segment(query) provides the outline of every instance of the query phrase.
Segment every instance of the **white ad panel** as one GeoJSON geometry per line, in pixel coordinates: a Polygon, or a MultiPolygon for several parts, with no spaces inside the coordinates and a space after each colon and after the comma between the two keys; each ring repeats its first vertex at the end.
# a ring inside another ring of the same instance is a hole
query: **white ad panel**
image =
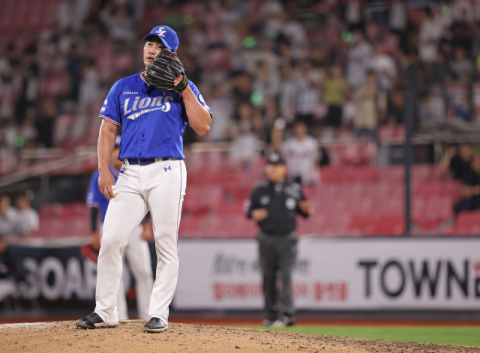
{"type": "MultiPolygon", "coordinates": [[[[425,239],[327,239],[303,238],[298,242],[299,250],[296,266],[293,273],[293,289],[296,309],[330,310],[334,309],[347,310],[380,309],[398,310],[405,309],[479,310],[480,304],[480,239],[471,238],[425,239]]],[[[176,309],[262,309],[263,301],[256,240],[180,240],[180,276],[174,301],[176,309]]]]}

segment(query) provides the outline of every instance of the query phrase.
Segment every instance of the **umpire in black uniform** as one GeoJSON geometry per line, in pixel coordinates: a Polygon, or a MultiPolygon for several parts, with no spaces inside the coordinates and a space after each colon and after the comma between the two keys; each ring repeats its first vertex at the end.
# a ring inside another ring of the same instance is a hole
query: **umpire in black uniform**
{"type": "Polygon", "coordinates": [[[286,180],[287,170],[283,159],[278,153],[273,153],[267,158],[266,175],[268,180],[256,186],[251,195],[247,215],[258,223],[260,230],[258,237],[261,267],[263,274],[263,287],[267,316],[262,325],[280,327],[295,325],[291,283],[291,275],[296,259],[297,251],[296,218],[297,213],[307,218],[312,212],[312,208],[305,199],[299,184],[293,183],[286,180]],[[277,292],[277,271],[280,275],[281,289],[277,292]]]}

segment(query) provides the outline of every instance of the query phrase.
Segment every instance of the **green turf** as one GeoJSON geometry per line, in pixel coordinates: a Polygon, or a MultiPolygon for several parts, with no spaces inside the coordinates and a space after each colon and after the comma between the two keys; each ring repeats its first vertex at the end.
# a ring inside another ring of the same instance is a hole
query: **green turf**
{"type": "MultiPolygon", "coordinates": [[[[367,326],[363,327],[353,326],[295,326],[276,330],[322,335],[327,335],[345,337],[377,339],[443,344],[475,346],[480,346],[480,327],[471,326],[459,327],[450,327],[446,326],[438,327],[433,326],[409,327],[373,327],[367,326]]],[[[270,329],[272,328],[255,327],[253,328],[270,329]]]]}

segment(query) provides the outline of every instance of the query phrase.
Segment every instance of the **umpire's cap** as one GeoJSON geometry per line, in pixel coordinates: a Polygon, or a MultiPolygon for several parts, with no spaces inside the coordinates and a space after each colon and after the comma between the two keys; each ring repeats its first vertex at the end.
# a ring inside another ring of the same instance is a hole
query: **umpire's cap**
{"type": "Polygon", "coordinates": [[[153,37],[160,39],[167,48],[172,50],[176,52],[179,45],[179,40],[177,35],[174,30],[167,26],[161,25],[162,26],[157,26],[152,29],[150,33],[145,36],[144,39],[146,41],[153,37]]]}
{"type": "Polygon", "coordinates": [[[285,165],[285,162],[281,155],[277,153],[272,153],[268,156],[267,160],[267,164],[281,165],[285,165]]]}

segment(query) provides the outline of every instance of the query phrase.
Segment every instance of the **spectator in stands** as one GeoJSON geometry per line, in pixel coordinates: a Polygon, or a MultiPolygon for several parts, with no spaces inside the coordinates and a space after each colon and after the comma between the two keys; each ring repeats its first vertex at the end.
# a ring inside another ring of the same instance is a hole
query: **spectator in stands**
{"type": "Polygon", "coordinates": [[[362,2],[362,0],[348,0],[345,11],[345,19],[347,24],[350,31],[357,29],[363,29],[362,2]]]}
{"type": "Polygon", "coordinates": [[[471,174],[471,164],[473,157],[473,148],[471,144],[467,143],[462,143],[459,147],[458,152],[452,148],[447,149],[447,158],[449,158],[448,167],[451,172],[456,180],[462,181],[471,174]]]}
{"type": "Polygon", "coordinates": [[[300,184],[308,185],[312,185],[316,184],[318,177],[318,171],[317,166],[319,161],[318,154],[319,147],[316,139],[308,135],[308,126],[302,121],[296,121],[294,127],[294,136],[283,143],[282,152],[285,157],[289,173],[290,179],[300,184]]]}
{"type": "Polygon", "coordinates": [[[391,5],[389,17],[389,24],[392,32],[398,36],[399,40],[399,45],[401,50],[405,51],[407,47],[408,34],[407,30],[408,25],[407,6],[403,0],[393,0],[391,5]]]}
{"type": "Polygon", "coordinates": [[[18,98],[16,104],[16,120],[17,124],[22,123],[27,109],[35,105],[38,97],[39,85],[39,66],[35,59],[36,51],[36,46],[29,46],[23,50],[22,57],[22,80],[18,98]]]}
{"type": "Polygon", "coordinates": [[[14,43],[12,42],[8,42],[5,46],[4,50],[3,51],[3,55],[0,55],[0,77],[9,74],[11,61],[15,59],[16,55],[16,47],[14,43]]]}
{"type": "Polygon", "coordinates": [[[0,235],[10,235],[14,234],[15,230],[17,212],[11,205],[11,198],[7,195],[3,195],[0,200],[0,235]]]}
{"type": "Polygon", "coordinates": [[[128,16],[127,7],[123,5],[124,6],[119,6],[114,10],[106,10],[102,14],[102,19],[108,29],[108,32],[111,37],[118,46],[121,46],[122,44],[131,43],[135,36],[134,23],[133,19],[128,16]]]}
{"type": "Polygon", "coordinates": [[[36,124],[37,129],[39,133],[39,141],[44,147],[49,148],[53,147],[53,132],[57,110],[55,102],[52,98],[48,97],[44,97],[40,105],[40,110],[38,120],[36,124]]]}
{"type": "MultiPolygon", "coordinates": [[[[20,282],[25,280],[25,272],[22,266],[18,266],[15,258],[15,254],[11,251],[7,242],[4,236],[0,234],[0,279],[9,279],[14,280],[17,284],[20,282]]],[[[0,289],[0,301],[2,301],[2,294],[0,289]]]]}
{"type": "Polygon", "coordinates": [[[261,19],[267,19],[273,17],[279,16],[281,15],[283,11],[283,7],[280,1],[276,0],[265,0],[261,2],[259,10],[259,14],[261,19]]]}
{"type": "Polygon", "coordinates": [[[279,40],[277,51],[278,52],[277,61],[280,66],[296,66],[297,62],[293,56],[290,44],[284,39],[283,40],[279,40]]]}
{"type": "Polygon", "coordinates": [[[355,92],[354,93],[354,99],[356,107],[356,114],[353,121],[355,130],[355,138],[361,138],[365,136],[373,141],[377,141],[377,134],[376,132],[378,123],[377,100],[377,96],[378,94],[376,78],[374,72],[370,71],[367,76],[366,83],[355,92]]]}
{"type": "Polygon", "coordinates": [[[21,140],[26,148],[32,148],[36,147],[36,141],[38,137],[38,133],[35,127],[36,112],[34,107],[29,107],[26,112],[26,116],[18,130],[18,136],[21,140]]]}
{"type": "Polygon", "coordinates": [[[272,98],[267,100],[264,108],[262,112],[262,123],[264,126],[264,134],[262,139],[268,144],[272,143],[271,142],[271,130],[273,125],[277,119],[281,118],[281,117],[278,111],[278,106],[276,100],[272,98]]]}
{"type": "Polygon", "coordinates": [[[305,56],[305,47],[307,38],[304,26],[302,26],[293,16],[295,14],[285,11],[280,16],[282,22],[280,26],[281,33],[288,41],[291,47],[292,52],[292,56],[297,59],[305,56]]]}
{"type": "Polygon", "coordinates": [[[293,120],[295,116],[295,109],[297,94],[297,87],[296,82],[292,74],[292,69],[290,65],[286,65],[281,68],[281,78],[279,90],[279,104],[280,114],[289,121],[293,120]]]}
{"type": "Polygon", "coordinates": [[[320,44],[313,48],[310,55],[313,66],[317,69],[323,69],[331,65],[331,54],[327,47],[323,44],[320,44]]]}
{"type": "Polygon", "coordinates": [[[262,105],[268,100],[276,96],[279,88],[279,78],[276,72],[270,70],[270,69],[266,63],[262,61],[257,63],[255,78],[254,82],[253,87],[255,93],[260,95],[261,99],[262,105]]]}
{"type": "Polygon", "coordinates": [[[446,149],[441,161],[440,161],[439,165],[443,170],[452,172],[453,175],[453,169],[452,171],[450,167],[451,163],[453,157],[458,157],[459,149],[459,148],[458,144],[449,144],[446,148],[446,149]]]}
{"type": "Polygon", "coordinates": [[[480,208],[480,155],[476,155],[473,159],[471,163],[471,171],[464,176],[462,180],[461,197],[462,197],[461,201],[454,205],[454,210],[456,214],[461,211],[472,211],[480,208]]]}
{"type": "Polygon", "coordinates": [[[237,5],[234,0],[225,0],[223,6],[222,12],[220,13],[219,18],[220,22],[226,24],[231,24],[241,19],[241,14],[239,10],[237,5]]]}
{"type": "Polygon", "coordinates": [[[10,149],[15,147],[16,128],[15,127],[13,123],[8,120],[0,120],[0,148],[10,149]]]}
{"type": "Polygon", "coordinates": [[[419,116],[421,125],[425,127],[432,126],[441,123],[445,121],[445,105],[442,97],[435,95],[430,91],[421,101],[419,108],[419,116]]]}
{"type": "Polygon", "coordinates": [[[347,91],[347,87],[343,79],[342,70],[340,66],[335,65],[329,68],[327,77],[324,79],[322,89],[322,100],[328,107],[326,118],[326,125],[332,127],[340,127],[342,124],[342,106],[344,102],[347,91]]]}
{"type": "Polygon", "coordinates": [[[351,88],[355,89],[365,85],[368,67],[369,63],[370,64],[372,47],[365,39],[363,32],[360,30],[356,30],[353,34],[353,39],[348,53],[347,82],[351,88]]]}
{"type": "Polygon", "coordinates": [[[432,13],[429,9],[422,11],[422,23],[420,27],[419,36],[419,57],[422,63],[432,63],[435,61],[438,48],[438,42],[440,38],[442,31],[441,24],[433,19],[432,13]]]}
{"type": "Polygon", "coordinates": [[[57,21],[58,25],[61,30],[72,29],[77,30],[81,29],[81,26],[88,12],[89,1],[77,0],[68,0],[59,4],[57,11],[57,21]]]}
{"type": "Polygon", "coordinates": [[[463,81],[469,79],[473,72],[473,65],[472,61],[467,59],[465,50],[461,47],[457,47],[455,50],[455,58],[450,64],[450,68],[456,77],[463,81]]]}
{"type": "Polygon", "coordinates": [[[455,79],[453,75],[447,74],[445,77],[445,96],[446,104],[448,111],[448,116],[457,119],[466,121],[469,118],[470,112],[469,93],[468,88],[469,86],[467,82],[455,79]]]}
{"type": "MultiPolygon", "coordinates": [[[[301,68],[299,76],[296,83],[296,105],[297,119],[303,121],[308,127],[312,127],[313,123],[315,110],[318,104],[320,96],[320,91],[319,84],[320,78],[313,69],[312,63],[309,61],[305,61],[301,68]]],[[[340,116],[341,114],[341,107],[340,109],[340,116]]],[[[343,82],[340,77],[340,81],[343,82]]]]}
{"type": "Polygon", "coordinates": [[[39,217],[37,211],[30,207],[30,200],[28,199],[26,194],[19,194],[16,199],[17,212],[15,218],[15,226],[17,234],[21,234],[27,236],[33,233],[38,232],[39,226],[39,217]]]}
{"type": "Polygon", "coordinates": [[[396,90],[391,92],[387,107],[387,123],[391,125],[395,125],[402,124],[405,118],[405,95],[400,91],[396,90]]]}
{"type": "Polygon", "coordinates": [[[101,96],[100,91],[100,85],[99,78],[95,69],[95,61],[91,58],[87,58],[82,64],[81,78],[80,82],[79,93],[79,103],[80,107],[86,108],[87,107],[98,99],[99,96],[101,96]]]}
{"type": "Polygon", "coordinates": [[[424,72],[425,83],[428,85],[441,86],[444,82],[445,76],[449,70],[443,54],[441,52],[437,52],[436,59],[433,64],[426,64],[423,66],[424,72]]]}
{"type": "Polygon", "coordinates": [[[395,62],[391,56],[386,53],[382,44],[377,44],[375,47],[373,56],[370,65],[371,69],[373,69],[376,74],[378,82],[378,88],[381,90],[391,90],[393,86],[393,81],[397,75],[397,70],[395,62]]]}
{"type": "Polygon", "coordinates": [[[189,41],[190,45],[186,49],[188,54],[194,57],[202,58],[203,53],[207,52],[208,48],[208,37],[206,31],[205,25],[199,22],[195,21],[189,30],[189,35],[188,33],[189,41]]]}
{"type": "Polygon", "coordinates": [[[245,103],[239,107],[239,119],[238,123],[232,126],[231,133],[233,140],[231,154],[233,160],[240,162],[245,169],[249,169],[257,155],[258,137],[255,133],[256,128],[258,129],[261,124],[261,114],[250,105],[245,103]]]}
{"type": "Polygon", "coordinates": [[[69,54],[67,58],[67,65],[66,70],[69,76],[70,88],[70,96],[69,98],[75,101],[78,101],[81,81],[82,75],[82,66],[84,59],[80,53],[78,45],[74,44],[71,47],[69,54]]]}
{"type": "Polygon", "coordinates": [[[407,54],[407,52],[402,50],[396,50],[396,57],[398,64],[398,78],[397,83],[395,89],[409,89],[412,85],[413,82],[418,82],[417,78],[419,69],[417,60],[418,58],[416,53],[407,54]]]}
{"type": "Polygon", "coordinates": [[[450,27],[450,31],[452,35],[450,42],[453,47],[462,47],[466,53],[470,53],[472,46],[473,32],[472,27],[469,22],[469,14],[467,9],[463,8],[461,11],[461,18],[453,23],[450,27]]]}
{"type": "Polygon", "coordinates": [[[252,96],[253,90],[253,85],[254,79],[252,75],[246,72],[244,72],[232,79],[233,93],[233,97],[234,95],[236,101],[236,105],[239,106],[243,104],[250,104],[252,96]]]}

